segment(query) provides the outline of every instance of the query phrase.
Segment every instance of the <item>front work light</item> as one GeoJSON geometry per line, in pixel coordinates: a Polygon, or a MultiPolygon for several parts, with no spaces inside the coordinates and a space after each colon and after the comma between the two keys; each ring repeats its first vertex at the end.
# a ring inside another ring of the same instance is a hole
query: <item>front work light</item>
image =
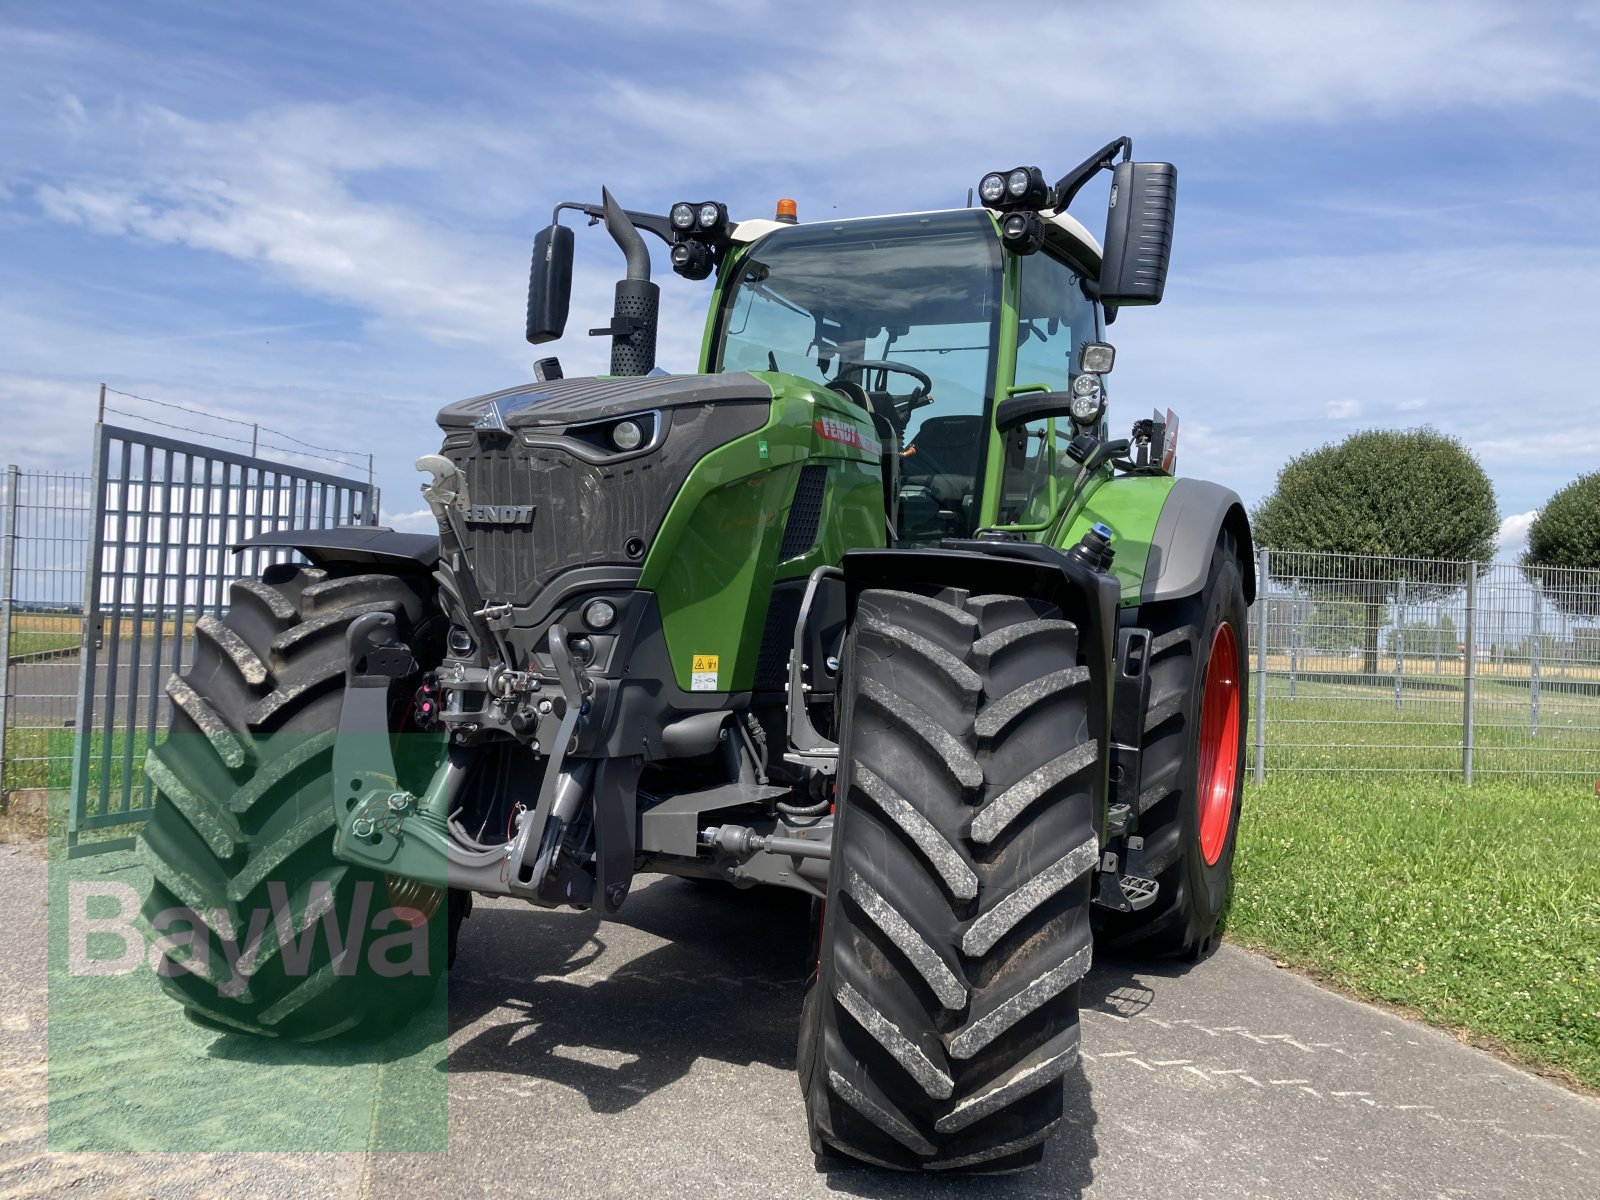
{"type": "Polygon", "coordinates": [[[707,202],[700,205],[697,216],[697,223],[701,231],[710,231],[719,228],[726,220],[726,208],[719,202],[707,202]]]}
{"type": "Polygon", "coordinates": [[[1043,219],[1034,211],[1011,212],[1000,222],[1003,245],[1012,252],[1021,255],[1030,255],[1038,251],[1044,243],[1045,231],[1043,219]]]}
{"type": "Polygon", "coordinates": [[[694,206],[686,202],[680,202],[673,205],[670,211],[670,222],[674,229],[681,230],[688,230],[693,227],[696,221],[696,211],[694,206]]]}
{"type": "Polygon", "coordinates": [[[706,243],[694,240],[675,243],[670,252],[670,259],[674,269],[679,275],[692,280],[704,279],[710,274],[714,264],[714,255],[712,250],[706,243]]]}
{"type": "Polygon", "coordinates": [[[1081,347],[1079,360],[1081,371],[1088,374],[1101,375],[1109,373],[1114,366],[1115,352],[1113,345],[1103,342],[1087,342],[1081,347]]]}
{"type": "Polygon", "coordinates": [[[993,172],[983,177],[978,191],[986,206],[1000,211],[1035,210],[1051,207],[1051,192],[1039,167],[1019,167],[1006,172],[993,172]]]}

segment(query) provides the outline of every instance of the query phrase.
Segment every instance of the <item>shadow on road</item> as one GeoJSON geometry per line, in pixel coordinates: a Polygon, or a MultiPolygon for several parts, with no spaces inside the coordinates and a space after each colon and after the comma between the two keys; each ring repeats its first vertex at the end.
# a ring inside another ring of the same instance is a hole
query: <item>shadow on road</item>
{"type": "MultiPolygon", "coordinates": [[[[666,879],[633,896],[619,921],[509,907],[479,907],[463,932],[460,964],[451,977],[450,1026],[454,1035],[501,1009],[499,1018],[453,1047],[450,1072],[515,1072],[571,1087],[598,1113],[620,1112],[687,1075],[699,1058],[794,1071],[801,998],[809,950],[809,902],[799,894],[763,888],[748,892],[666,879]],[[595,965],[608,950],[640,940],[666,942],[616,964],[595,965]]],[[[1067,1076],[1065,1118],[1038,1171],[1023,1178],[1049,1178],[1051,1195],[1077,1196],[1088,1186],[1098,1149],[1088,1081],[1079,1068],[1067,1076]]],[[[828,1160],[819,1164],[831,1189],[868,1196],[926,1195],[929,1180],[828,1160]]],[[[959,1181],[963,1196],[1014,1195],[1017,1180],[965,1178],[959,1181]]],[[[1084,1004],[1103,1005],[1108,993],[1092,979],[1085,985],[1084,1004]]]]}
{"type": "Polygon", "coordinates": [[[456,1034],[497,1009],[513,1012],[452,1048],[449,1070],[515,1072],[565,1085],[583,1094],[593,1112],[619,1112],[686,1075],[698,1058],[792,1070],[807,952],[809,902],[803,895],[766,889],[745,892],[665,880],[633,896],[620,921],[602,923],[593,916],[485,906],[476,909],[462,933],[461,956],[450,985],[450,1028],[456,1034]],[[665,944],[591,971],[609,947],[660,938],[665,944]]]}

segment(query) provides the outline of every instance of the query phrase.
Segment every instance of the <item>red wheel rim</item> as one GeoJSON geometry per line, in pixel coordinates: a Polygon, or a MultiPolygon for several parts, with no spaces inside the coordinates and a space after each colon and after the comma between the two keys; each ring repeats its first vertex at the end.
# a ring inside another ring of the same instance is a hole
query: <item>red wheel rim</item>
{"type": "Polygon", "coordinates": [[[1217,625],[1205,671],[1199,741],[1198,793],[1200,850],[1206,865],[1215,865],[1223,851],[1229,830],[1239,766],[1240,684],[1236,635],[1226,620],[1217,625]]]}

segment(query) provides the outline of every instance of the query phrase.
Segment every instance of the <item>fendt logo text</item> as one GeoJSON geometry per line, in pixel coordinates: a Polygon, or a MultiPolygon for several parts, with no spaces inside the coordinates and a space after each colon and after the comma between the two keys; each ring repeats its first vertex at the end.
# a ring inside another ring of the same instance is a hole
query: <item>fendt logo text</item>
{"type": "Polygon", "coordinates": [[[531,523],[535,512],[535,505],[494,505],[476,504],[467,506],[465,511],[466,521],[477,524],[514,525],[531,523]]]}

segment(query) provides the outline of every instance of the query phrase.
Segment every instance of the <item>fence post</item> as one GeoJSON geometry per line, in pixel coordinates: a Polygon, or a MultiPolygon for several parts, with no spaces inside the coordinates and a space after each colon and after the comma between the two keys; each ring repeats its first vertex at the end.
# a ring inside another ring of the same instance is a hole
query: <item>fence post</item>
{"type": "Polygon", "coordinates": [[[1530,659],[1530,698],[1531,736],[1536,740],[1539,733],[1540,703],[1540,673],[1542,644],[1542,608],[1541,601],[1542,593],[1539,584],[1533,583],[1532,631],[1530,659]]]}
{"type": "Polygon", "coordinates": [[[1257,556],[1258,582],[1256,599],[1258,607],[1257,619],[1255,745],[1254,782],[1259,785],[1264,781],[1265,728],[1266,724],[1266,674],[1268,617],[1269,602],[1267,593],[1270,561],[1270,550],[1261,547],[1257,556]]]}
{"type": "Polygon", "coordinates": [[[1297,595],[1290,605],[1289,653],[1289,699],[1295,699],[1297,692],[1298,654],[1300,639],[1300,626],[1301,618],[1299,610],[1300,600],[1297,595]]]}
{"type": "Polygon", "coordinates": [[[14,595],[16,520],[18,504],[19,469],[15,464],[6,468],[4,517],[0,519],[0,795],[5,791],[7,712],[10,693],[10,636],[14,595]]]}
{"type": "Polygon", "coordinates": [[[1401,708],[1404,649],[1404,636],[1407,602],[1407,582],[1403,576],[1399,581],[1397,596],[1397,615],[1395,631],[1395,658],[1394,703],[1397,711],[1401,708]]]}
{"type": "MultiPolygon", "coordinates": [[[[73,723],[73,753],[69,786],[71,791],[66,838],[68,855],[72,854],[87,814],[87,802],[91,773],[92,724],[99,645],[100,578],[105,544],[105,508],[109,468],[108,453],[109,445],[103,422],[94,426],[92,461],[94,471],[83,584],[82,635],[80,643],[78,692],[73,723]]],[[[119,482],[119,496],[125,497],[127,484],[125,480],[119,482]]]]}
{"type": "Polygon", "coordinates": [[[1476,662],[1475,630],[1476,624],[1476,585],[1478,563],[1468,563],[1469,570],[1466,585],[1466,597],[1464,619],[1464,631],[1463,774],[1465,784],[1469,786],[1473,783],[1474,717],[1476,662]]]}

